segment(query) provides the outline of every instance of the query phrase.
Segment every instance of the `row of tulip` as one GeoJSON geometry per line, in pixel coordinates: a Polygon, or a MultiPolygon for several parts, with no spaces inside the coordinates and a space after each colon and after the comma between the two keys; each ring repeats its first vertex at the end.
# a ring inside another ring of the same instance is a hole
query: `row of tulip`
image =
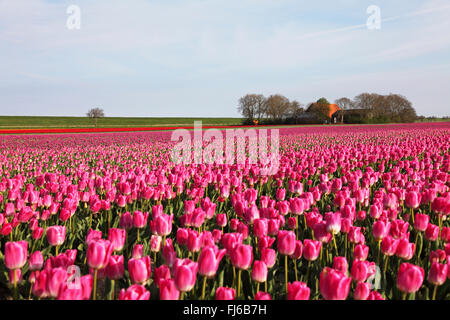
{"type": "Polygon", "coordinates": [[[15,299],[286,299],[369,300],[392,299],[449,299],[450,227],[447,217],[450,211],[450,128],[446,123],[434,126],[410,125],[375,127],[338,127],[328,132],[323,128],[281,129],[279,171],[271,176],[261,175],[261,164],[175,164],[169,159],[173,145],[169,133],[131,133],[98,135],[14,136],[2,137],[0,141],[0,281],[15,299]]]}

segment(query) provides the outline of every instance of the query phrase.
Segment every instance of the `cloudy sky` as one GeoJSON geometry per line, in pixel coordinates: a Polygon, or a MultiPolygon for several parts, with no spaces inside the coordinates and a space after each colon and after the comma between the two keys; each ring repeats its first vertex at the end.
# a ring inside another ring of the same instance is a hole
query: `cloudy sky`
{"type": "Polygon", "coordinates": [[[323,96],[331,101],[344,96],[352,98],[361,92],[398,93],[407,96],[420,115],[450,116],[450,2],[446,0],[319,0],[68,0],[0,0],[0,115],[54,115],[83,116],[90,107],[101,106],[108,116],[150,116],[237,117],[237,100],[246,93],[281,94],[306,104],[323,96]],[[381,9],[381,29],[370,31],[366,24],[370,14],[366,11],[373,4],[381,9]],[[68,8],[71,4],[80,7],[81,27],[73,30],[67,29],[68,8]]]}

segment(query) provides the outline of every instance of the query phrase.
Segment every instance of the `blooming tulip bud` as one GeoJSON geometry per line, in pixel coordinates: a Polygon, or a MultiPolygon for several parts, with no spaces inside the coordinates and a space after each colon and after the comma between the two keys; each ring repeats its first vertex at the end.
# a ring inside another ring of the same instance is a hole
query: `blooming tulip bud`
{"type": "Polygon", "coordinates": [[[288,283],[288,288],[287,299],[290,300],[309,300],[310,296],[310,288],[304,283],[302,282],[296,281],[292,283],[288,283]]]}
{"type": "Polygon", "coordinates": [[[50,245],[54,246],[58,246],[63,244],[65,239],[66,233],[66,227],[64,226],[52,226],[47,228],[47,239],[50,245]]]}
{"type": "Polygon", "coordinates": [[[216,289],[216,300],[234,300],[235,298],[235,290],[234,288],[220,287],[216,289]]]}
{"type": "Polygon", "coordinates": [[[130,286],[127,290],[123,289],[120,291],[119,296],[119,300],[149,300],[150,298],[150,292],[147,291],[144,286],[137,284],[133,284],[135,285],[130,286]]]}
{"type": "Polygon", "coordinates": [[[20,269],[24,266],[27,261],[28,251],[28,242],[24,241],[18,241],[16,242],[7,242],[5,245],[5,250],[4,261],[7,268],[11,270],[20,269]]]}
{"type": "Polygon", "coordinates": [[[325,267],[321,273],[319,282],[320,292],[325,300],[345,300],[348,295],[350,287],[351,279],[341,272],[336,270],[325,267]]]}
{"type": "Polygon", "coordinates": [[[178,300],[180,295],[180,291],[177,290],[174,280],[170,279],[161,279],[159,283],[160,293],[160,300],[178,300]]]}
{"type": "Polygon", "coordinates": [[[402,263],[399,269],[397,279],[397,286],[399,290],[405,293],[413,293],[419,290],[424,280],[424,271],[421,267],[408,263],[402,263]]]}
{"type": "Polygon", "coordinates": [[[268,270],[267,266],[263,261],[255,260],[253,266],[251,276],[253,280],[253,281],[261,283],[266,281],[267,280],[267,276],[268,270]]]}

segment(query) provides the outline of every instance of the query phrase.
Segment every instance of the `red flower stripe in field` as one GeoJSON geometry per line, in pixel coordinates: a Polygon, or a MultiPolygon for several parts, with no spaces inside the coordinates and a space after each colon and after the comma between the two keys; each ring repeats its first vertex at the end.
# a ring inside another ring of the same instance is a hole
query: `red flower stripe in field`
{"type": "MultiPolygon", "coordinates": [[[[90,133],[113,132],[125,132],[148,131],[160,131],[165,130],[188,129],[194,129],[194,126],[176,126],[172,127],[166,126],[161,127],[138,127],[116,128],[58,128],[26,129],[1,129],[0,134],[32,134],[55,133],[90,133]]],[[[256,127],[252,125],[240,126],[202,126],[203,129],[220,128],[218,129],[232,128],[256,127]]]]}

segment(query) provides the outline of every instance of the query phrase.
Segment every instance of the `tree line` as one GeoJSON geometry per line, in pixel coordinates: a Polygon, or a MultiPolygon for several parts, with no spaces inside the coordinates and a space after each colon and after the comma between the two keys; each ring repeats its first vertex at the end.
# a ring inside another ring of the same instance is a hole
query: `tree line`
{"type": "MultiPolygon", "coordinates": [[[[244,124],[300,124],[313,119],[318,123],[322,123],[330,121],[329,113],[330,102],[325,98],[321,98],[315,102],[305,105],[295,100],[291,101],[286,97],[280,94],[276,94],[266,97],[261,94],[247,94],[239,99],[238,110],[243,117],[244,124]],[[305,117],[304,112],[309,113],[309,117],[305,117]]],[[[351,99],[344,97],[338,99],[333,103],[337,104],[342,111],[336,112],[337,122],[354,123],[376,123],[399,122],[414,122],[417,118],[417,114],[410,101],[404,96],[397,94],[382,95],[374,93],[362,93],[351,99]]]]}

